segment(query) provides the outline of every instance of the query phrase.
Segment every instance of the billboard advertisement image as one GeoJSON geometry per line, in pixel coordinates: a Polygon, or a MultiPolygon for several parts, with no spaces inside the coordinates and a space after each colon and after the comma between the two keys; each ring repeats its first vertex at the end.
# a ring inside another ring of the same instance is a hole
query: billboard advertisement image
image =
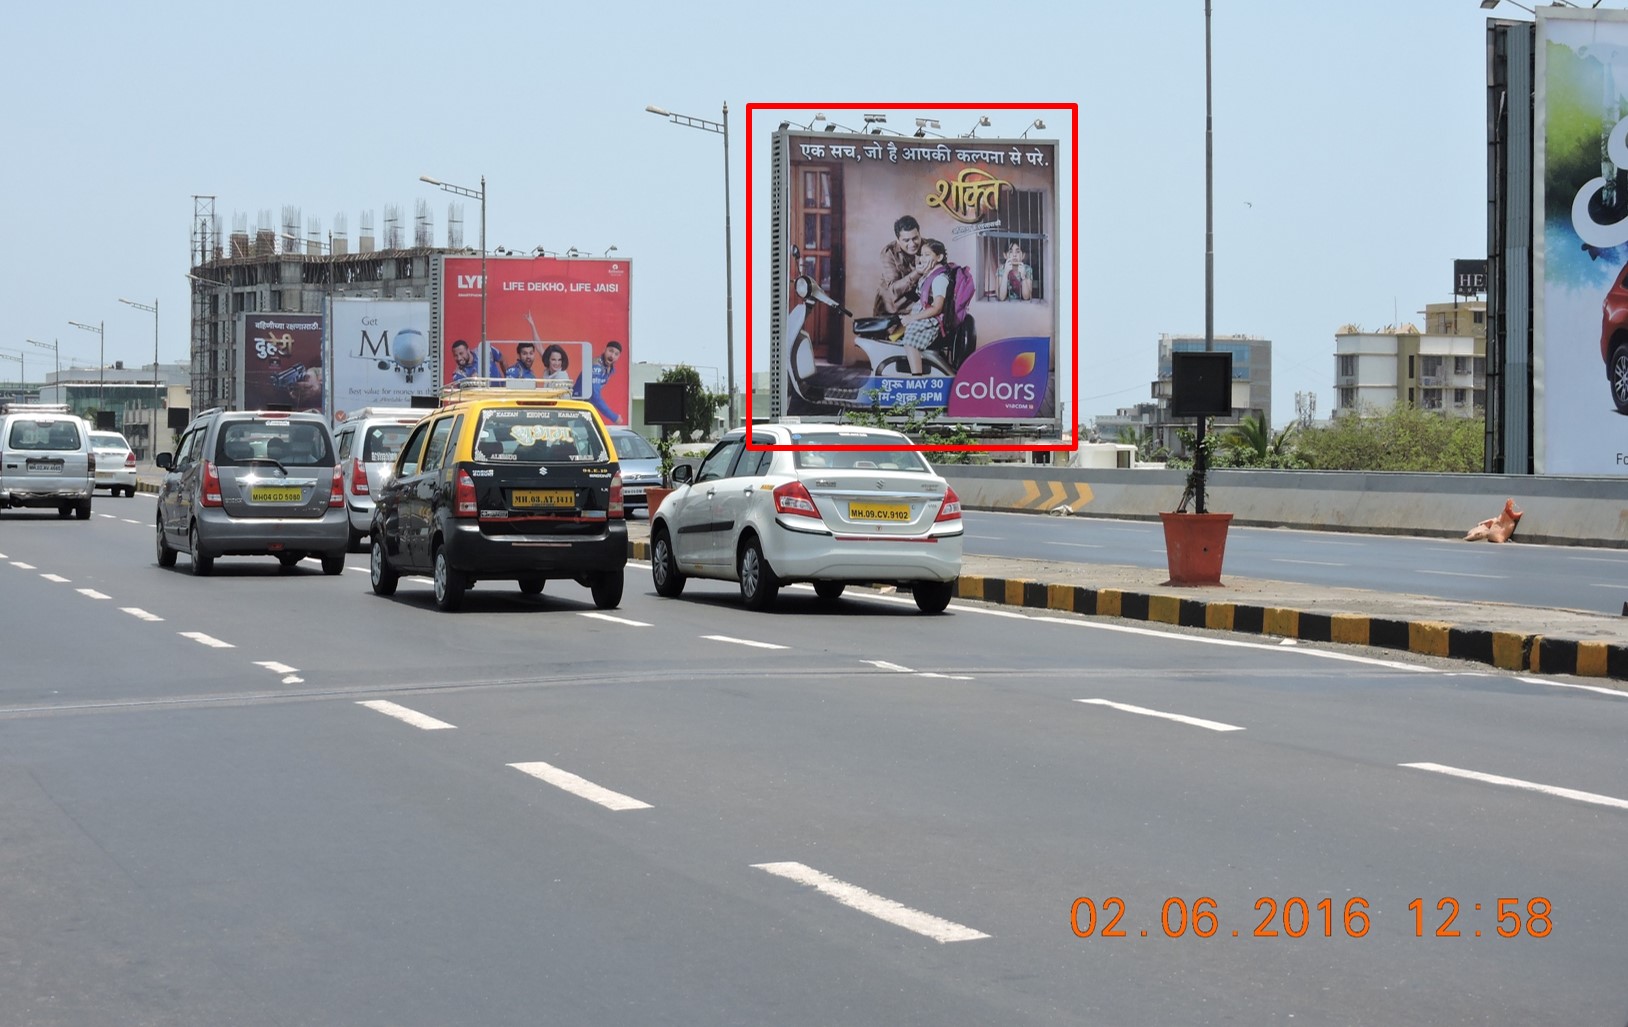
{"type": "Polygon", "coordinates": [[[1539,7],[1537,15],[1536,87],[1534,118],[1534,341],[1533,451],[1535,471],[1543,474],[1628,475],[1628,202],[1628,11],[1539,7]]]}
{"type": "Polygon", "coordinates": [[[773,135],[779,187],[774,196],[779,241],[772,258],[786,306],[774,344],[779,368],[779,412],[807,420],[837,420],[845,410],[914,407],[940,410],[947,420],[1055,426],[1061,296],[1057,141],[1040,139],[916,138],[782,128],[773,135]]]}
{"type": "MultiPolygon", "coordinates": [[[[574,396],[593,402],[607,424],[625,424],[629,421],[630,265],[626,260],[489,257],[486,263],[490,279],[486,293],[487,378],[495,380],[556,380],[574,396]]],[[[442,382],[448,384],[479,377],[482,293],[480,257],[442,257],[438,324],[442,382]]]]}
{"type": "Polygon", "coordinates": [[[414,396],[434,396],[438,390],[429,343],[430,302],[423,300],[334,299],[331,309],[332,343],[332,394],[334,422],[344,421],[349,413],[370,406],[409,407],[414,396]]]}
{"type": "Polygon", "coordinates": [[[239,365],[244,371],[238,381],[235,399],[239,409],[287,408],[296,411],[326,413],[326,389],[323,360],[324,318],[319,314],[248,312],[239,315],[238,334],[241,345],[239,365]]]}

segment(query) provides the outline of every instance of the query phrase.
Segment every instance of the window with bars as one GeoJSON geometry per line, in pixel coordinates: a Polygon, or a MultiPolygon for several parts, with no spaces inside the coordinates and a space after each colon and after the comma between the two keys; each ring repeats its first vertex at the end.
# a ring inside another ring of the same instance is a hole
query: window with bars
{"type": "Polygon", "coordinates": [[[980,284],[979,297],[988,300],[1002,299],[1001,286],[1005,280],[1007,299],[1023,299],[1020,283],[1025,276],[1029,279],[1030,291],[1029,299],[1045,299],[1048,241],[1045,231],[1044,193],[1039,190],[1013,190],[1003,191],[1000,209],[988,216],[979,231],[978,269],[980,284]],[[1027,265],[1027,273],[1015,267],[1009,273],[1008,264],[1010,249],[1014,243],[1022,250],[1022,265],[1027,265]]]}

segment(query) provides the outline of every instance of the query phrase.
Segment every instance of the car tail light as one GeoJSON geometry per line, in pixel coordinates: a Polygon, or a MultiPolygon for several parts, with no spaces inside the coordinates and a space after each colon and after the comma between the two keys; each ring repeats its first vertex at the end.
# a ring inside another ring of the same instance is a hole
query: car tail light
{"type": "Polygon", "coordinates": [[[96,462],[94,452],[87,452],[87,470],[90,476],[94,477],[96,469],[96,462]]]}
{"type": "Polygon", "coordinates": [[[357,457],[352,459],[351,488],[354,495],[366,495],[371,493],[365,466],[361,458],[357,457]]]}
{"type": "Polygon", "coordinates": [[[134,469],[137,462],[133,452],[133,451],[127,453],[127,456],[124,465],[126,469],[134,469]]]}
{"type": "Polygon", "coordinates": [[[607,516],[611,519],[620,519],[625,518],[623,494],[623,486],[620,471],[614,472],[610,485],[607,516]]]}
{"type": "Polygon", "coordinates": [[[202,479],[202,505],[206,507],[218,507],[223,505],[221,490],[221,483],[217,467],[212,461],[204,460],[201,467],[202,479]]]}
{"type": "Polygon", "coordinates": [[[456,473],[454,497],[454,517],[477,517],[479,513],[475,487],[472,478],[466,469],[459,468],[456,473]]]}
{"type": "Polygon", "coordinates": [[[776,487],[773,491],[774,506],[776,513],[811,517],[817,519],[822,519],[811,496],[801,481],[794,480],[776,487]]]}
{"type": "Polygon", "coordinates": [[[342,465],[335,464],[332,471],[330,495],[328,503],[329,508],[343,507],[345,502],[343,488],[342,465]]]}
{"type": "Polygon", "coordinates": [[[935,518],[935,522],[956,521],[961,520],[961,504],[958,496],[952,487],[946,485],[946,492],[939,512],[935,518]]]}

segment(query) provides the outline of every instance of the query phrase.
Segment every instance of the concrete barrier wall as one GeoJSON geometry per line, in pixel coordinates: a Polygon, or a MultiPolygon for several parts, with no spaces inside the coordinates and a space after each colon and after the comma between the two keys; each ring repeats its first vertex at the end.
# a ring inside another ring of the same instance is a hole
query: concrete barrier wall
{"type": "MultiPolygon", "coordinates": [[[[1209,511],[1234,513],[1234,524],[1460,538],[1479,521],[1498,515],[1506,498],[1513,498],[1524,515],[1516,533],[1519,540],[1563,544],[1628,547],[1628,481],[1602,478],[1571,478],[1504,475],[1441,475],[1403,472],[1282,471],[1224,469],[1210,471],[1206,500],[1209,511]]],[[[1187,471],[1060,468],[1029,465],[948,466],[939,468],[969,509],[1044,513],[1065,505],[1076,515],[1144,519],[1175,509],[1184,488],[1187,471]]]]}

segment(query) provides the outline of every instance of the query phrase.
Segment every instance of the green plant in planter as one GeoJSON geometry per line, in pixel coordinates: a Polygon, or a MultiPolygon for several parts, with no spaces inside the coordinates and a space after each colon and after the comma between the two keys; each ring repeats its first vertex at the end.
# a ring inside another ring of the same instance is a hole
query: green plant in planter
{"type": "Polygon", "coordinates": [[[1192,463],[1186,481],[1186,486],[1175,512],[1186,513],[1189,502],[1194,502],[1194,513],[1206,513],[1206,496],[1207,474],[1213,457],[1216,436],[1212,433],[1197,435],[1190,429],[1178,429],[1178,437],[1188,451],[1192,453],[1192,463]]]}
{"type": "Polygon", "coordinates": [[[661,481],[663,486],[671,486],[671,473],[675,463],[675,447],[680,440],[679,436],[667,434],[664,430],[651,440],[660,458],[660,465],[661,481]]]}

